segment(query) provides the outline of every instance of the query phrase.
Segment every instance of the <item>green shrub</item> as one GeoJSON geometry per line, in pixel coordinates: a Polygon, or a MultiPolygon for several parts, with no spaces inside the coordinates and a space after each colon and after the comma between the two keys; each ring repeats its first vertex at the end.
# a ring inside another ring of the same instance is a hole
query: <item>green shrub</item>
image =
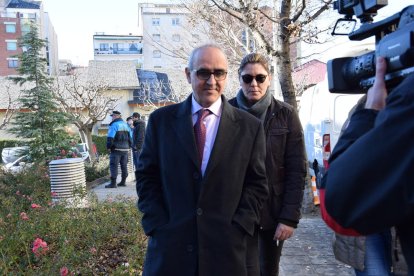
{"type": "Polygon", "coordinates": [[[109,175],[109,157],[108,155],[104,155],[99,157],[99,160],[98,160],[94,162],[85,162],[85,166],[86,182],[90,182],[99,178],[104,177],[109,175]]]}
{"type": "Polygon", "coordinates": [[[48,168],[38,167],[19,175],[0,175],[0,241],[0,275],[59,275],[61,269],[67,268],[70,275],[105,275],[120,274],[139,275],[142,269],[146,245],[146,238],[140,225],[140,214],[135,206],[135,202],[125,199],[114,202],[98,202],[92,198],[89,199],[89,208],[69,208],[62,204],[52,204],[49,180],[46,173],[48,168]]]}
{"type": "Polygon", "coordinates": [[[93,134],[92,139],[96,146],[97,150],[100,156],[101,155],[106,155],[107,153],[106,145],[107,139],[107,137],[106,136],[102,136],[94,135],[93,134]]]}

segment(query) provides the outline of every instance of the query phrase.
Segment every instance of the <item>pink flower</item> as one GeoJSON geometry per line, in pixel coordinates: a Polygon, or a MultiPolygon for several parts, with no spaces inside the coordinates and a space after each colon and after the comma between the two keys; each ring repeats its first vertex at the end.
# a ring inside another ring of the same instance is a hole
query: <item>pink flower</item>
{"type": "Polygon", "coordinates": [[[23,220],[29,220],[29,218],[25,212],[21,212],[20,214],[20,218],[23,220]]]}
{"type": "Polygon", "coordinates": [[[18,191],[16,191],[16,195],[21,195],[21,193],[18,189],[18,191]]]}
{"type": "Polygon", "coordinates": [[[63,148],[61,151],[61,155],[64,156],[66,155],[66,152],[63,148]]]}
{"type": "Polygon", "coordinates": [[[33,203],[32,202],[31,207],[32,209],[36,209],[41,208],[41,206],[37,204],[33,203]]]}
{"type": "Polygon", "coordinates": [[[61,268],[60,271],[60,276],[67,276],[69,273],[69,271],[67,267],[65,266],[61,268]]]}
{"type": "Polygon", "coordinates": [[[37,257],[42,256],[40,255],[45,255],[49,248],[48,247],[46,242],[39,238],[36,238],[33,243],[33,246],[32,251],[36,256],[37,257]]]}
{"type": "Polygon", "coordinates": [[[57,193],[53,191],[51,193],[52,198],[53,197],[57,196],[57,193]]]}
{"type": "Polygon", "coordinates": [[[95,247],[91,247],[90,249],[90,253],[93,254],[94,254],[98,251],[97,250],[95,247]]]}

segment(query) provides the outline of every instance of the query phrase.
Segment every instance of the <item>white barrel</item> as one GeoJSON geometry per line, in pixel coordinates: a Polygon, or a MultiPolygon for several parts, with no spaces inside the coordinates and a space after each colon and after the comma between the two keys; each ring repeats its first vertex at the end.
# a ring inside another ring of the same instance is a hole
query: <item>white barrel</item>
{"type": "Polygon", "coordinates": [[[49,163],[49,171],[51,186],[52,197],[52,201],[55,203],[62,201],[69,204],[78,206],[84,204],[86,193],[86,182],[84,161],[80,158],[69,158],[65,159],[54,160],[49,163]]]}

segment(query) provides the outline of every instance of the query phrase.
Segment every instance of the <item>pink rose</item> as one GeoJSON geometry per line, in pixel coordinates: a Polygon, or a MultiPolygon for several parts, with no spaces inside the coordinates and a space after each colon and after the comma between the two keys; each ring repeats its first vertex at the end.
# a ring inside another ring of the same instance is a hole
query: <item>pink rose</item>
{"type": "Polygon", "coordinates": [[[29,220],[29,218],[25,212],[21,212],[20,214],[20,218],[23,220],[29,220]]]}
{"type": "Polygon", "coordinates": [[[32,209],[36,209],[41,208],[41,206],[37,204],[33,203],[32,202],[31,207],[32,209]]]}
{"type": "Polygon", "coordinates": [[[45,255],[46,253],[49,249],[46,242],[39,238],[36,238],[34,242],[33,241],[33,246],[32,251],[36,256],[37,257],[42,256],[40,255],[45,255]]]}
{"type": "Polygon", "coordinates": [[[60,276],[65,276],[69,275],[69,271],[67,267],[65,266],[61,268],[60,271],[60,276]]]}

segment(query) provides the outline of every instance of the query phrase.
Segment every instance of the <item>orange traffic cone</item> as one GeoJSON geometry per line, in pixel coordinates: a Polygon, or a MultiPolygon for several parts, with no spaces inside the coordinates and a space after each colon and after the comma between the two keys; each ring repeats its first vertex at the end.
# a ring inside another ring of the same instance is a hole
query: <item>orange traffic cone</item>
{"type": "Polygon", "coordinates": [[[312,176],[312,184],[313,198],[313,202],[315,206],[319,205],[320,203],[319,195],[316,185],[316,177],[314,176],[312,176]]]}

